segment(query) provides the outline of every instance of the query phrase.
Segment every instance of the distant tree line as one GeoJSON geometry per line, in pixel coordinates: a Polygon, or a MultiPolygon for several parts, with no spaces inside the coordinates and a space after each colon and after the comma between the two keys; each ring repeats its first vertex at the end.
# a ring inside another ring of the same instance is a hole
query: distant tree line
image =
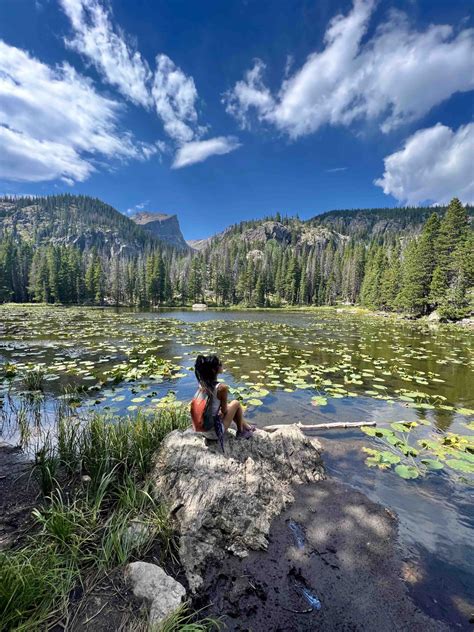
{"type": "MultiPolygon", "coordinates": [[[[425,315],[436,309],[443,318],[457,318],[468,312],[471,289],[474,283],[474,239],[466,208],[455,197],[442,217],[436,211],[428,216],[418,236],[408,238],[406,231],[368,238],[343,237],[330,230],[325,239],[310,244],[298,238],[302,223],[298,218],[266,218],[285,227],[288,238],[281,242],[275,239],[250,241],[242,237],[243,224],[232,227],[200,252],[186,253],[148,243],[136,254],[128,252],[112,254],[103,249],[50,244],[37,246],[14,232],[5,233],[0,240],[0,301],[104,305],[108,304],[141,306],[182,305],[202,301],[221,306],[242,305],[254,307],[293,305],[333,305],[339,303],[362,304],[372,309],[407,312],[415,316],[425,315]]],[[[249,222],[244,227],[257,227],[260,222],[249,222]]]]}

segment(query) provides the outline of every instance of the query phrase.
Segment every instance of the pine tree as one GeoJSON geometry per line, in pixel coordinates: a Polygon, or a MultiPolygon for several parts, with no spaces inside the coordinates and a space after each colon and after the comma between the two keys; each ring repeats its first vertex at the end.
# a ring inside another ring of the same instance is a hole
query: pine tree
{"type": "Polygon", "coordinates": [[[105,293],[105,280],[102,265],[100,258],[97,258],[94,267],[93,273],[95,293],[94,299],[95,303],[101,305],[104,303],[105,293]]]}
{"type": "Polygon", "coordinates": [[[437,271],[431,287],[431,294],[430,299],[434,306],[439,306],[447,303],[448,297],[448,291],[451,286],[459,286],[459,282],[456,278],[455,262],[455,258],[454,254],[457,248],[461,247],[468,235],[468,219],[467,212],[461,203],[458,198],[453,198],[440,224],[436,246],[437,271]]]}
{"type": "Polygon", "coordinates": [[[383,247],[374,245],[370,251],[366,271],[362,285],[360,299],[363,304],[371,308],[378,309],[382,307],[381,296],[381,281],[388,263],[387,257],[383,247]]]}
{"type": "Polygon", "coordinates": [[[87,266],[85,277],[86,299],[90,302],[94,302],[96,294],[95,275],[96,254],[93,252],[87,266]]]}
{"type": "Polygon", "coordinates": [[[287,301],[291,304],[296,304],[298,297],[298,291],[300,283],[300,276],[301,274],[297,257],[293,254],[290,258],[286,274],[285,285],[285,294],[287,301]]]}
{"type": "Polygon", "coordinates": [[[401,280],[400,278],[401,274],[400,247],[398,243],[392,250],[390,255],[389,264],[383,272],[380,283],[381,283],[380,292],[380,305],[383,309],[392,310],[396,307],[397,299],[400,290],[401,280]]]}
{"type": "Polygon", "coordinates": [[[259,275],[256,286],[255,295],[255,302],[257,307],[265,307],[265,285],[261,275],[259,275]]]}
{"type": "MultiPolygon", "coordinates": [[[[439,219],[437,214],[432,214],[425,224],[418,241],[412,240],[405,250],[402,271],[402,281],[397,303],[401,308],[418,315],[428,313],[431,305],[431,294],[437,258],[436,246],[439,238],[439,219]]],[[[440,267],[436,273],[435,284],[440,284],[441,290],[445,287],[446,279],[440,267]]]]}
{"type": "Polygon", "coordinates": [[[196,302],[203,299],[202,291],[202,272],[201,263],[197,257],[192,260],[190,275],[188,283],[188,296],[192,302],[196,302]]]}

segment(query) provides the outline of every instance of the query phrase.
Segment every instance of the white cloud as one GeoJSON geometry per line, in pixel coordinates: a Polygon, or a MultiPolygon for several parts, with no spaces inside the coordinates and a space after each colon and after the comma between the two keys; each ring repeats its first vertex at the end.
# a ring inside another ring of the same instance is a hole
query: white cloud
{"type": "Polygon", "coordinates": [[[454,196],[458,197],[465,203],[474,203],[474,123],[467,124],[455,131],[439,123],[433,127],[417,131],[405,141],[403,149],[388,156],[384,159],[385,169],[383,176],[375,181],[376,185],[382,187],[385,194],[390,194],[401,202],[414,205],[425,202],[436,203],[448,203],[454,196]]]}
{"type": "Polygon", "coordinates": [[[329,173],[333,173],[342,172],[347,170],[347,167],[338,167],[334,168],[326,169],[326,172],[329,173]]]}
{"type": "Polygon", "coordinates": [[[311,53],[300,69],[283,81],[277,94],[273,95],[263,82],[264,64],[258,59],[251,70],[223,98],[227,111],[238,119],[244,127],[249,125],[251,111],[255,112],[258,120],[275,125],[277,129],[295,138],[314,132],[323,125],[349,125],[358,120],[379,120],[383,131],[387,132],[400,124],[419,118],[437,104],[459,91],[467,91],[474,88],[472,61],[474,54],[474,29],[465,29],[455,35],[452,27],[445,25],[431,25],[422,33],[411,28],[405,15],[398,11],[390,11],[386,22],[379,25],[371,39],[364,42],[375,2],[371,0],[354,0],[353,8],[346,16],[338,15],[331,21],[325,34],[323,51],[311,53]]]}
{"type": "Polygon", "coordinates": [[[221,136],[201,141],[193,141],[185,144],[179,148],[172,166],[175,169],[180,168],[203,161],[213,155],[221,155],[226,154],[240,147],[239,140],[232,136],[226,137],[221,136]]]}
{"type": "Polygon", "coordinates": [[[226,104],[226,111],[237,119],[244,130],[250,128],[250,121],[249,112],[251,108],[255,109],[260,120],[270,119],[276,107],[275,101],[268,88],[266,88],[263,82],[263,76],[266,66],[261,60],[255,59],[253,68],[246,72],[244,80],[237,82],[232,90],[228,92],[224,95],[224,101],[226,104]]]}
{"type": "Polygon", "coordinates": [[[62,6],[71,23],[74,30],[74,38],[65,40],[67,45],[90,60],[108,83],[116,87],[123,95],[134,103],[149,108],[153,105],[148,85],[153,76],[147,63],[133,47],[126,42],[124,32],[115,32],[108,13],[97,0],[60,0],[62,6]]]}
{"type": "Polygon", "coordinates": [[[168,56],[161,54],[156,57],[156,69],[152,89],[152,93],[157,113],[163,121],[166,133],[178,143],[184,143],[192,140],[196,134],[193,128],[197,123],[197,114],[195,108],[195,102],[198,97],[193,78],[185,75],[168,56]]]}
{"type": "Polygon", "coordinates": [[[150,201],[151,200],[146,200],[144,201],[139,203],[127,209],[126,212],[127,215],[133,215],[138,212],[143,210],[145,207],[149,205],[150,201]]]}
{"type": "MultiPolygon", "coordinates": [[[[157,54],[156,59],[156,68],[153,73],[147,62],[129,41],[122,30],[114,26],[111,14],[103,5],[100,0],[59,0],[71,23],[75,37],[65,41],[67,45],[88,59],[98,71],[104,81],[115,87],[130,101],[147,109],[155,108],[158,117],[162,120],[165,132],[178,147],[192,142],[196,143],[207,130],[207,126],[199,125],[196,107],[198,95],[193,78],[187,75],[166,54],[157,54]]],[[[209,139],[208,146],[215,145],[215,139],[209,139]]],[[[192,150],[183,148],[183,155],[192,150]]],[[[211,153],[228,153],[217,150],[211,153]]],[[[199,155],[204,155],[204,149],[199,155]]]]}
{"type": "Polygon", "coordinates": [[[94,169],[90,163],[82,159],[79,153],[73,149],[63,144],[48,140],[40,140],[13,130],[0,126],[0,145],[2,149],[2,157],[0,167],[0,177],[7,180],[35,182],[54,179],[59,177],[69,184],[74,181],[84,181],[94,169]]]}
{"type": "Polygon", "coordinates": [[[0,165],[0,177],[11,180],[24,181],[36,181],[61,178],[68,182],[85,180],[94,169],[93,160],[99,157],[126,159],[146,159],[158,150],[158,146],[136,142],[129,132],[120,132],[116,124],[121,109],[118,103],[97,93],[89,80],[79,74],[67,64],[54,68],[47,66],[21,50],[0,41],[0,135],[2,154],[0,165]]]}

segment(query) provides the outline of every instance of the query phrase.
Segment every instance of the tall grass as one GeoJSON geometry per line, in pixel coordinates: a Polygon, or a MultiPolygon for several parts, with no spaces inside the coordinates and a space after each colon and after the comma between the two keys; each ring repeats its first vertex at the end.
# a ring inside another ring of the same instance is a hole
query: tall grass
{"type": "Polygon", "coordinates": [[[58,484],[57,477],[60,461],[55,447],[52,440],[50,433],[47,433],[42,446],[35,452],[35,463],[33,469],[33,474],[36,478],[42,492],[45,497],[49,497],[58,484]]]}
{"type": "Polygon", "coordinates": [[[217,632],[225,627],[221,620],[210,617],[200,617],[201,610],[195,613],[190,611],[187,604],[184,604],[162,622],[162,623],[150,628],[148,632],[217,632]]]}
{"type": "Polygon", "coordinates": [[[30,391],[42,391],[43,389],[45,375],[45,371],[41,366],[37,366],[26,369],[22,375],[22,383],[25,390],[30,391]]]}
{"type": "Polygon", "coordinates": [[[168,431],[188,426],[187,412],[178,406],[151,414],[140,413],[135,417],[117,418],[97,414],[82,422],[70,417],[59,419],[55,444],[48,433],[42,447],[37,451],[34,471],[47,502],[33,511],[38,530],[21,549],[1,553],[0,558],[0,622],[8,629],[24,630],[47,629],[46,622],[67,609],[69,593],[77,583],[87,583],[88,577],[104,575],[109,570],[145,555],[155,541],[159,541],[161,551],[173,552],[174,535],[166,508],[155,501],[151,493],[151,484],[146,478],[152,468],[154,454],[168,431]]]}
{"type": "Polygon", "coordinates": [[[151,470],[155,453],[165,436],[174,429],[183,429],[189,425],[187,412],[181,407],[173,406],[155,413],[140,412],[134,417],[115,417],[96,414],[91,416],[87,422],[81,425],[71,419],[59,422],[58,433],[58,451],[61,462],[71,473],[79,468],[91,478],[92,487],[96,487],[105,475],[114,471],[117,480],[123,480],[128,474],[144,478],[151,470]]]}
{"type": "Polygon", "coordinates": [[[0,620],[2,630],[21,630],[46,629],[43,625],[45,621],[59,611],[65,608],[68,594],[80,577],[76,566],[67,558],[58,554],[54,547],[49,546],[40,548],[33,542],[20,550],[7,552],[0,552],[0,620]]]}

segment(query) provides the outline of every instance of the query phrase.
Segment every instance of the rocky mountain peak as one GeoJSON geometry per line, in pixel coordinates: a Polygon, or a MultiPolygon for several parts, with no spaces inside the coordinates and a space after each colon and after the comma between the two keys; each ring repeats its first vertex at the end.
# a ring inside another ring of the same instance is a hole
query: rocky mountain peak
{"type": "Polygon", "coordinates": [[[146,211],[141,211],[132,216],[131,220],[155,237],[168,244],[183,249],[188,249],[189,247],[182,234],[177,216],[174,214],[168,214],[146,211]]]}

